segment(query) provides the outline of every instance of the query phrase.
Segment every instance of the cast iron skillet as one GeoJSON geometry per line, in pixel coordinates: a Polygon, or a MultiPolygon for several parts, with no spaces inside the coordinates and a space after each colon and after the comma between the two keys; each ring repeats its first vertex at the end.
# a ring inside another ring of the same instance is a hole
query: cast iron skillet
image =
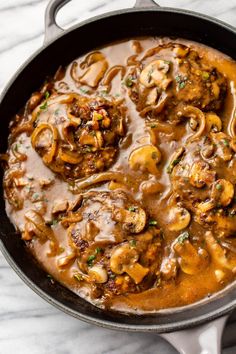
{"type": "MultiPolygon", "coordinates": [[[[60,64],[65,65],[69,63],[75,58],[97,47],[114,41],[137,36],[171,36],[180,37],[196,41],[218,49],[236,59],[236,29],[224,23],[206,16],[188,11],[160,7],[151,0],[137,0],[134,8],[122,10],[96,17],[84,22],[65,31],[58,27],[55,21],[56,12],[69,0],[51,0],[46,11],[46,29],[44,46],[31,57],[19,70],[5,89],[0,100],[1,129],[0,134],[0,151],[4,152],[7,147],[8,124],[10,119],[24,104],[28,98],[42,83],[47,75],[55,73],[60,64]]],[[[4,198],[0,197],[0,215],[1,219],[0,232],[0,244],[2,252],[11,266],[24,281],[29,286],[40,296],[59,309],[81,320],[111,329],[148,332],[152,332],[160,334],[168,340],[183,353],[194,354],[205,353],[220,353],[220,347],[221,333],[228,314],[236,307],[236,287],[232,285],[209,301],[204,301],[181,309],[164,311],[158,314],[152,314],[139,316],[105,312],[86,302],[58,283],[52,284],[30,255],[9,221],[5,212],[4,198]],[[198,325],[202,325],[196,329],[188,329],[198,325]],[[211,334],[210,339],[205,335],[209,332],[211,334]],[[177,333],[167,333],[177,331],[177,333]]]]}

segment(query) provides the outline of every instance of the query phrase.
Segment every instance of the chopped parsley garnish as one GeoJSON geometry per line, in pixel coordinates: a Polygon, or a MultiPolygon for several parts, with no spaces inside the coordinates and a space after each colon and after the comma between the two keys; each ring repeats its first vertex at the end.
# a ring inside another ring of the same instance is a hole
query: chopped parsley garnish
{"type": "Polygon", "coordinates": [[[157,225],[157,221],[152,219],[150,220],[149,221],[149,226],[156,226],[157,225]]]}
{"type": "Polygon", "coordinates": [[[157,127],[157,125],[153,123],[153,124],[150,125],[150,126],[152,129],[157,127]]]}
{"type": "Polygon", "coordinates": [[[216,186],[216,189],[220,191],[221,191],[223,187],[222,186],[219,182],[216,186]]]}
{"type": "Polygon", "coordinates": [[[208,72],[204,71],[203,70],[202,77],[204,80],[208,80],[210,76],[210,74],[208,72]]]}
{"type": "Polygon", "coordinates": [[[223,144],[227,147],[229,147],[229,141],[227,139],[223,139],[223,144]]]}
{"type": "Polygon", "coordinates": [[[45,101],[39,108],[42,110],[46,110],[48,107],[47,101],[45,101]]]}
{"type": "Polygon", "coordinates": [[[83,276],[82,275],[78,273],[77,275],[77,273],[73,275],[74,279],[78,281],[82,281],[83,280],[83,276]]]}
{"type": "Polygon", "coordinates": [[[40,197],[39,193],[34,193],[32,197],[35,201],[36,200],[40,197]]]}
{"type": "Polygon", "coordinates": [[[20,145],[21,144],[16,143],[14,147],[14,151],[17,152],[18,152],[20,145]]]}
{"type": "Polygon", "coordinates": [[[178,159],[173,160],[169,166],[167,168],[167,173],[170,174],[172,173],[173,169],[181,160],[181,158],[176,158],[178,159]]]}
{"type": "Polygon", "coordinates": [[[177,242],[182,245],[183,245],[185,241],[189,239],[189,232],[185,231],[186,232],[181,233],[177,239],[177,242]]]}
{"type": "Polygon", "coordinates": [[[134,240],[130,240],[129,243],[131,247],[135,247],[136,245],[136,240],[132,239],[134,240]]]}
{"type": "Polygon", "coordinates": [[[103,252],[103,249],[99,247],[98,246],[95,250],[95,255],[96,255],[103,252]]]}
{"type": "Polygon", "coordinates": [[[127,209],[131,212],[136,212],[136,207],[135,206],[131,206],[127,209]]]}
{"type": "Polygon", "coordinates": [[[46,110],[48,108],[48,104],[47,101],[50,96],[50,93],[47,91],[46,90],[44,97],[45,95],[45,100],[43,104],[39,107],[41,111],[42,110],[46,110]]]}
{"type": "Polygon", "coordinates": [[[87,145],[84,149],[85,152],[87,153],[92,152],[92,147],[88,146],[87,145]]]}
{"type": "Polygon", "coordinates": [[[183,89],[186,85],[187,83],[188,77],[184,76],[186,77],[184,77],[180,75],[179,75],[175,77],[177,84],[178,82],[178,87],[179,89],[183,89]]]}
{"type": "Polygon", "coordinates": [[[87,264],[90,266],[94,265],[93,264],[94,259],[95,261],[96,255],[90,255],[87,260],[87,264]]]}
{"type": "Polygon", "coordinates": [[[125,81],[125,85],[128,87],[132,87],[133,85],[132,77],[127,77],[125,81]]]}
{"type": "Polygon", "coordinates": [[[46,101],[50,96],[50,94],[47,90],[45,93],[45,97],[46,101]]]}
{"type": "Polygon", "coordinates": [[[89,89],[85,87],[80,87],[79,89],[81,92],[86,94],[87,92],[88,94],[89,89]]]}

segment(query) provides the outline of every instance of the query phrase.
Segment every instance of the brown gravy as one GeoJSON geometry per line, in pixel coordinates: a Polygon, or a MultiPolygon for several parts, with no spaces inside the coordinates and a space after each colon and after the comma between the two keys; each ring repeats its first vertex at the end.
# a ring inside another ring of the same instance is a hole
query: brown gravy
{"type": "Polygon", "coordinates": [[[181,39],[173,40],[166,38],[139,38],[110,45],[77,59],[66,68],[60,68],[55,76],[30,98],[23,113],[16,116],[12,122],[9,148],[5,157],[6,163],[4,183],[7,214],[38,261],[50,275],[80,296],[100,307],[121,311],[141,313],[187,305],[208,297],[222,289],[235,279],[236,263],[236,210],[234,190],[236,182],[235,159],[236,144],[235,135],[236,63],[225,55],[211,48],[181,39]]]}

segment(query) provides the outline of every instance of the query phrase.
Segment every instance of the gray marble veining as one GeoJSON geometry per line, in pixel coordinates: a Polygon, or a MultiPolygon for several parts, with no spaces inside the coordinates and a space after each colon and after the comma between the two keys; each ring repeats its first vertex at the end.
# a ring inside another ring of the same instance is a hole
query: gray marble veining
{"type": "MultiPolygon", "coordinates": [[[[0,354],[126,354],[176,354],[175,350],[167,343],[156,335],[150,334],[116,332],[92,326],[69,317],[45,302],[23,283],[8,265],[0,253],[0,354]]],[[[38,48],[42,45],[44,28],[44,13],[48,0],[0,0],[0,65],[1,69],[0,82],[0,91],[21,64],[38,48]]],[[[89,17],[109,11],[133,6],[135,0],[74,0],[62,9],[57,16],[58,23],[65,28],[89,17]]],[[[163,6],[177,7],[189,9],[214,16],[233,25],[236,23],[236,0],[161,0],[157,2],[163,6]]],[[[229,347],[222,352],[226,354],[236,354],[236,346],[232,346],[235,341],[235,324],[227,325],[224,337],[224,344],[229,347]]]]}

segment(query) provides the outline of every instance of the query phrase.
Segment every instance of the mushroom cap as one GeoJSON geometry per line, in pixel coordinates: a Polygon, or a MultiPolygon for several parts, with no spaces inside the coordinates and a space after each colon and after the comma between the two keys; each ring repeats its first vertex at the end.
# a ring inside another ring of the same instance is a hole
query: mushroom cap
{"type": "Polygon", "coordinates": [[[161,155],[160,150],[156,147],[152,145],[144,145],[132,151],[129,158],[129,165],[131,169],[136,170],[148,171],[150,173],[154,175],[158,173],[158,170],[157,165],[160,161],[161,159],[161,155]]]}
{"type": "Polygon", "coordinates": [[[167,220],[168,220],[168,227],[170,231],[179,231],[186,228],[189,224],[191,219],[191,216],[188,210],[184,208],[177,206],[170,208],[169,212],[167,220]]]}

